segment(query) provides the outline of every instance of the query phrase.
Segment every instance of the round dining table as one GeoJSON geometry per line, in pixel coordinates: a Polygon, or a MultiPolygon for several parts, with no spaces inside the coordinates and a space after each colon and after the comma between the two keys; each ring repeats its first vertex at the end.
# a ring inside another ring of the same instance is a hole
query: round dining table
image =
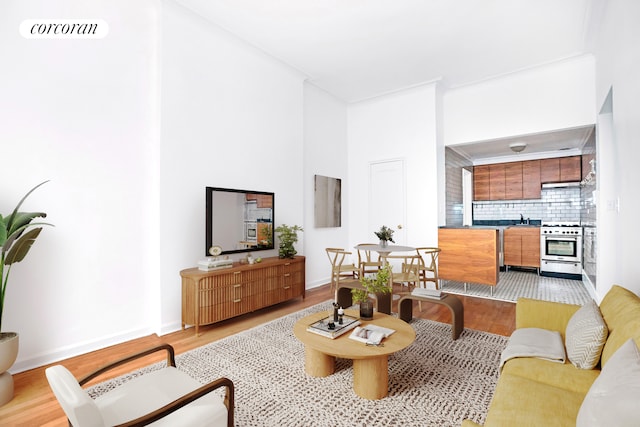
{"type": "Polygon", "coordinates": [[[379,244],[361,244],[356,246],[355,245],[355,249],[360,250],[369,250],[378,252],[382,256],[387,255],[392,252],[405,252],[414,251],[417,249],[414,247],[398,245],[387,245],[383,246],[379,244]]]}

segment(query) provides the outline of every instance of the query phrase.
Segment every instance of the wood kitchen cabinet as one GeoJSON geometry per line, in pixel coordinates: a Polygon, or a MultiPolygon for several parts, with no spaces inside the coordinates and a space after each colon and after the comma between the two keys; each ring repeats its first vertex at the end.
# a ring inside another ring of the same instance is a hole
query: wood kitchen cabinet
{"type": "Polygon", "coordinates": [[[475,166],[473,170],[474,176],[473,175],[474,185],[474,200],[490,200],[490,192],[489,190],[490,186],[489,165],[483,165],[481,166],[475,166]]]}
{"type": "Polygon", "coordinates": [[[541,181],[540,160],[522,161],[522,199],[541,199],[541,181]]]}
{"type": "Polygon", "coordinates": [[[490,200],[504,200],[506,192],[505,181],[506,177],[505,172],[506,171],[504,162],[497,164],[493,164],[489,165],[490,179],[490,200]]]}
{"type": "Polygon", "coordinates": [[[527,227],[517,226],[505,229],[504,234],[504,264],[507,266],[530,267],[540,268],[540,229],[537,227],[527,227]]]}
{"type": "Polygon", "coordinates": [[[559,158],[553,158],[549,159],[542,159],[540,162],[540,171],[541,183],[546,183],[559,182],[560,178],[560,173],[559,158]]]}
{"type": "Polygon", "coordinates": [[[506,200],[541,199],[541,184],[546,183],[571,182],[582,180],[582,156],[570,156],[568,157],[516,162],[499,163],[474,167],[474,200],[506,200]]]}
{"type": "Polygon", "coordinates": [[[580,181],[582,177],[581,176],[581,167],[582,165],[581,156],[572,156],[568,157],[564,157],[559,159],[560,172],[560,182],[567,182],[580,181]]]}
{"type": "Polygon", "coordinates": [[[523,198],[523,166],[522,162],[513,162],[509,163],[505,163],[505,200],[515,200],[523,198]]]}
{"type": "Polygon", "coordinates": [[[540,167],[541,183],[551,183],[564,182],[581,181],[581,156],[570,156],[561,158],[543,159],[540,162],[540,167]]]}

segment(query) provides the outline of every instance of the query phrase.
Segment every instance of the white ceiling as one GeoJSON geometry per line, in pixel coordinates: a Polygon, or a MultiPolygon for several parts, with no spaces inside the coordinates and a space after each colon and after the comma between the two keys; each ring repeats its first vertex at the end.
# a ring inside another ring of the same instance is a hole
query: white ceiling
{"type": "Polygon", "coordinates": [[[582,149],[590,138],[595,138],[594,125],[579,127],[551,132],[524,135],[485,141],[449,146],[460,154],[474,161],[474,164],[486,164],[496,162],[519,160],[525,160],[581,154],[582,149]],[[522,142],[527,144],[524,150],[519,153],[513,152],[509,145],[522,142]]]}
{"type": "Polygon", "coordinates": [[[301,72],[316,86],[347,102],[354,102],[440,79],[446,88],[456,87],[587,53],[605,0],[176,0],[206,19],[301,72]]]}

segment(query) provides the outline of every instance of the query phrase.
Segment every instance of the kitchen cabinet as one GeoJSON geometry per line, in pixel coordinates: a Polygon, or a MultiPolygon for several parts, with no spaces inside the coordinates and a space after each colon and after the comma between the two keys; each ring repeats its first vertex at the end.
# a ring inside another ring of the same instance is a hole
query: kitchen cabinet
{"type": "Polygon", "coordinates": [[[581,176],[581,156],[572,156],[568,157],[564,157],[559,159],[560,172],[560,182],[567,182],[580,181],[582,177],[581,176]]]}
{"type": "Polygon", "coordinates": [[[514,226],[516,227],[508,227],[504,232],[504,264],[507,266],[530,267],[540,268],[540,231],[539,227],[514,226]]]}
{"type": "Polygon", "coordinates": [[[510,163],[505,163],[505,200],[517,200],[523,198],[523,162],[512,162],[510,163]]]}
{"type": "Polygon", "coordinates": [[[571,156],[562,158],[542,159],[540,162],[541,183],[551,183],[564,182],[581,181],[581,156],[571,156]]]}
{"type": "Polygon", "coordinates": [[[498,164],[493,164],[489,165],[490,189],[490,200],[505,200],[505,163],[500,163],[498,164]]]}
{"type": "Polygon", "coordinates": [[[488,285],[493,286],[497,285],[499,273],[499,238],[498,229],[462,227],[464,228],[439,228],[438,235],[438,246],[441,250],[438,260],[438,275],[441,280],[450,280],[488,285]]]}
{"type": "Polygon", "coordinates": [[[552,158],[550,159],[542,159],[540,162],[540,169],[541,183],[552,183],[559,182],[560,178],[560,173],[559,158],[552,158]]]}
{"type": "Polygon", "coordinates": [[[490,184],[489,167],[488,165],[483,165],[481,166],[475,166],[473,170],[474,176],[473,178],[474,182],[474,200],[490,200],[490,193],[489,188],[490,184]]]}
{"type": "Polygon", "coordinates": [[[571,182],[582,180],[582,156],[570,156],[568,157],[516,162],[499,163],[474,167],[474,200],[506,200],[541,199],[541,184],[546,183],[571,182]]]}
{"type": "Polygon", "coordinates": [[[522,161],[522,199],[541,199],[541,181],[540,160],[522,161]]]}

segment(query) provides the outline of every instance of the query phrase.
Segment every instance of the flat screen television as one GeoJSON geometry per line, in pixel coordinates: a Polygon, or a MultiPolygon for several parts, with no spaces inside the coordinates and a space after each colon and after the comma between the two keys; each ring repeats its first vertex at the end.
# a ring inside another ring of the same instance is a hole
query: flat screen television
{"type": "Polygon", "coordinates": [[[274,219],[275,195],[271,192],[242,190],[210,187],[206,187],[206,256],[212,255],[210,249],[214,246],[220,246],[223,254],[228,254],[244,252],[274,249],[274,219]]]}

